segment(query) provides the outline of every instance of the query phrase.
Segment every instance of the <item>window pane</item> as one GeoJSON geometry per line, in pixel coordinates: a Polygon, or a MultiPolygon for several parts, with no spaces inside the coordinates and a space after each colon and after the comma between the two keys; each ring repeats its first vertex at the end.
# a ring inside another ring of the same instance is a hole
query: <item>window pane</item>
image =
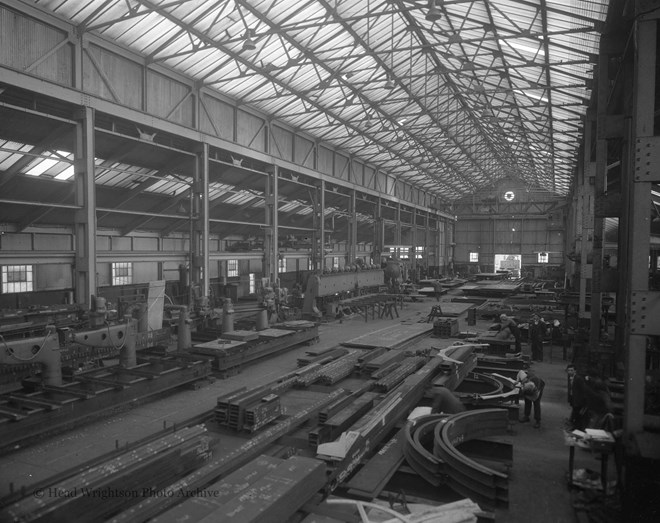
{"type": "Polygon", "coordinates": [[[32,265],[11,265],[11,266],[2,266],[2,292],[6,293],[29,292],[33,291],[33,269],[32,265]]]}

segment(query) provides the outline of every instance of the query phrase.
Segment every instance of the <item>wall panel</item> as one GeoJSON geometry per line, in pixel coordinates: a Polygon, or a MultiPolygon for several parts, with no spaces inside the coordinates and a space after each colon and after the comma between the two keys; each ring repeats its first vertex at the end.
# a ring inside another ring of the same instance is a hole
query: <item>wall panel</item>
{"type": "Polygon", "coordinates": [[[377,184],[376,177],[376,173],[375,169],[369,166],[365,165],[364,168],[364,186],[372,190],[376,190],[377,184]]]}
{"type": "Polygon", "coordinates": [[[110,250],[111,246],[111,237],[107,236],[101,236],[97,235],[96,239],[96,243],[97,251],[106,251],[110,250]]]}
{"type": "Polygon", "coordinates": [[[227,103],[204,93],[200,99],[200,109],[199,122],[200,130],[207,133],[229,141],[234,141],[234,130],[235,108],[227,103]]]}
{"type": "Polygon", "coordinates": [[[185,254],[187,247],[187,241],[183,238],[162,238],[162,249],[165,251],[183,251],[185,254]]]}
{"type": "Polygon", "coordinates": [[[274,156],[289,161],[293,161],[293,133],[276,125],[271,125],[271,148],[270,153],[274,156]]]}
{"type": "Polygon", "coordinates": [[[155,262],[133,262],[133,284],[143,283],[147,283],[151,281],[158,280],[158,264],[155,262]]]}
{"type": "Polygon", "coordinates": [[[34,250],[52,250],[71,251],[73,248],[73,237],[69,235],[33,234],[34,250]]]}
{"type": "Polygon", "coordinates": [[[318,163],[317,170],[325,174],[329,175],[333,175],[334,159],[334,152],[326,147],[320,146],[318,148],[318,163]]]}
{"type": "Polygon", "coordinates": [[[387,193],[387,178],[385,174],[381,171],[377,171],[375,178],[375,185],[373,189],[380,192],[387,193]]]}
{"type": "Polygon", "coordinates": [[[158,251],[158,239],[154,237],[153,238],[145,237],[136,237],[133,243],[133,250],[138,251],[158,251]]]}
{"type": "Polygon", "coordinates": [[[236,142],[239,144],[249,148],[264,152],[266,148],[266,129],[264,119],[255,116],[239,109],[237,112],[237,133],[236,142]]]}
{"type": "Polygon", "coordinates": [[[111,250],[116,251],[128,251],[132,250],[132,237],[124,237],[114,236],[111,240],[111,250]]]}
{"type": "Polygon", "coordinates": [[[142,109],[143,84],[142,79],[142,65],[107,50],[92,43],[89,43],[83,56],[83,87],[85,91],[135,109],[142,109]]]}
{"type": "Polygon", "coordinates": [[[151,113],[177,123],[191,127],[194,121],[194,104],[195,98],[190,95],[191,91],[191,87],[183,83],[148,69],[147,74],[147,112],[151,113]]]}
{"type": "Polygon", "coordinates": [[[334,176],[340,179],[349,181],[349,169],[350,163],[349,158],[343,155],[339,154],[335,154],[334,176]]]}
{"type": "Polygon", "coordinates": [[[68,264],[39,264],[35,266],[35,291],[46,290],[71,289],[73,285],[72,278],[72,267],[68,264]]]}
{"type": "Polygon", "coordinates": [[[294,163],[313,169],[315,168],[314,161],[315,160],[314,153],[314,149],[315,145],[314,142],[298,135],[294,135],[294,163]]]}
{"type": "Polygon", "coordinates": [[[358,161],[353,160],[352,164],[350,181],[360,186],[364,186],[364,171],[365,167],[363,163],[358,161]]]}
{"type": "Polygon", "coordinates": [[[0,7],[0,63],[59,84],[69,86],[73,86],[73,45],[68,43],[63,45],[52,54],[45,56],[62,43],[67,40],[68,36],[66,32],[1,6],[0,7]]]}
{"type": "Polygon", "coordinates": [[[32,250],[32,235],[24,233],[4,233],[0,238],[0,250],[4,251],[25,250],[32,250]]]}

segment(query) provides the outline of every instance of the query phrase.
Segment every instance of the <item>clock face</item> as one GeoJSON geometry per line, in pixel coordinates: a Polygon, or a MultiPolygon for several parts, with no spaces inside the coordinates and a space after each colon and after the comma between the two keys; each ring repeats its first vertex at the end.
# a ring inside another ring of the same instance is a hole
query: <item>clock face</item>
{"type": "Polygon", "coordinates": [[[510,201],[514,200],[515,196],[515,193],[512,191],[507,191],[506,193],[505,191],[504,198],[505,200],[510,202],[510,201]]]}

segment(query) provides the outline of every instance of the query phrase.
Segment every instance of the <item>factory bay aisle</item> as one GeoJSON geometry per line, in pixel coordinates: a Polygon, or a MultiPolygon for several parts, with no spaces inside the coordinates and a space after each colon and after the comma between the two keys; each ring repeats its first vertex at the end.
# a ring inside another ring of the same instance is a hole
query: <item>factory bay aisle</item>
{"type": "MultiPolygon", "coordinates": [[[[197,390],[185,389],[147,403],[136,404],[77,428],[45,439],[38,443],[0,456],[0,495],[5,496],[13,489],[25,487],[28,492],[30,485],[132,442],[214,408],[218,396],[244,386],[250,388],[272,381],[296,368],[296,362],[310,347],[304,345],[264,361],[251,365],[235,376],[203,382],[197,390]]],[[[569,409],[566,399],[565,363],[561,358],[561,348],[555,347],[551,359],[547,346],[545,362],[533,363],[533,370],[546,381],[543,403],[543,418],[541,428],[536,430],[530,423],[515,423],[509,439],[513,444],[514,458],[509,491],[509,508],[496,510],[496,521],[519,522],[560,522],[573,521],[575,517],[567,484],[568,448],[564,445],[563,428],[569,409]]],[[[329,348],[366,333],[382,329],[396,322],[417,322],[426,318],[433,304],[429,299],[420,302],[406,303],[398,319],[370,319],[366,322],[358,315],[321,324],[319,328],[319,342],[313,348],[329,348]]],[[[600,465],[593,456],[581,449],[576,450],[576,466],[599,470],[600,465]]],[[[433,337],[426,340],[427,344],[441,348],[453,343],[454,339],[433,337]]],[[[490,322],[479,320],[476,329],[487,329],[490,322]]],[[[464,313],[459,319],[460,330],[466,329],[464,313]]]]}

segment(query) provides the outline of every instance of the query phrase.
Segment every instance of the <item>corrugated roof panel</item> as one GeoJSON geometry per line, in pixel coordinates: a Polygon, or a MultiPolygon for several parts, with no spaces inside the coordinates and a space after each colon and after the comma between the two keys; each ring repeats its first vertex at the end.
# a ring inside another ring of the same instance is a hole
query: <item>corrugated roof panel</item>
{"type": "MultiPolygon", "coordinates": [[[[176,70],[289,123],[302,128],[306,127],[320,139],[356,148],[358,158],[375,162],[392,161],[372,151],[395,148],[395,157],[405,171],[411,166],[410,179],[429,179],[420,160],[419,146],[456,166],[476,172],[484,183],[513,167],[510,175],[535,181],[548,168],[539,157],[531,172],[525,171],[520,153],[527,149],[527,157],[534,156],[529,145],[534,139],[557,140],[564,128],[561,120],[584,114],[591,92],[582,81],[591,77],[599,39],[594,27],[605,19],[608,0],[546,0],[546,28],[538,6],[509,0],[446,2],[443,8],[444,15],[437,23],[425,20],[427,2],[391,2],[387,0],[345,0],[335,3],[318,0],[199,0],[183,2],[164,0],[136,3],[119,0],[43,0],[40,5],[74,21],[176,70]],[[351,138],[355,128],[365,129],[366,112],[375,113],[380,127],[369,131],[374,144],[366,147],[351,138]],[[387,121],[395,122],[405,117],[409,123],[400,128],[397,140],[381,126],[387,121]],[[246,30],[254,30],[256,50],[242,50],[246,30]],[[538,125],[539,112],[549,116],[548,105],[553,105],[553,121],[538,125]],[[519,152],[503,146],[508,135],[520,141],[519,152]],[[541,35],[548,34],[549,53],[546,58],[541,35]],[[394,90],[384,89],[387,78],[394,79],[394,90]],[[552,92],[542,89],[547,81],[548,67],[552,92]],[[449,135],[438,140],[434,127],[449,135]],[[481,121],[483,111],[490,115],[487,122],[481,121]],[[314,99],[316,106],[298,99],[314,99]],[[569,112],[561,107],[574,103],[569,112]]],[[[436,195],[447,197],[446,186],[438,184],[436,195]]],[[[572,148],[577,160],[577,142],[572,148]]]]}

